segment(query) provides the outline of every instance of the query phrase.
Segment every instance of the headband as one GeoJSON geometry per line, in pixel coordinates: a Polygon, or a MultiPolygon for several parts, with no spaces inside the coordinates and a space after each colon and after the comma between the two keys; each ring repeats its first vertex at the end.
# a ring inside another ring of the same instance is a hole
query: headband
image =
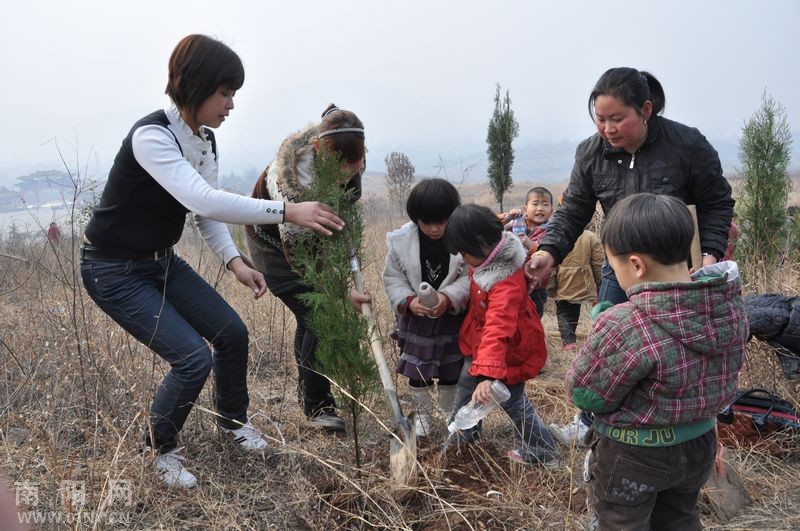
{"type": "MultiPolygon", "coordinates": [[[[363,137],[364,133],[364,129],[356,127],[344,127],[340,128],[337,128],[322,132],[317,135],[317,138],[322,138],[329,135],[333,134],[344,133],[360,133],[363,137]]],[[[342,110],[334,105],[329,109],[323,113],[322,118],[323,119],[334,112],[342,110]]]]}
{"type": "Polygon", "coordinates": [[[345,133],[353,132],[351,133],[359,133],[364,136],[364,129],[355,127],[346,127],[344,128],[338,128],[322,132],[317,135],[319,139],[332,134],[345,133]]]}

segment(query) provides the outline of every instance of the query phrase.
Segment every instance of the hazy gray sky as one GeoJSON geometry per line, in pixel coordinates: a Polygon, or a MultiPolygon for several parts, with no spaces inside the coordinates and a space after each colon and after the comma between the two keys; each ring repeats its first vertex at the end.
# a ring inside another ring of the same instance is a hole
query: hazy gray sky
{"type": "Polygon", "coordinates": [[[759,1],[726,0],[525,2],[521,1],[298,1],[96,1],[50,2],[33,0],[6,5],[0,23],[0,98],[5,124],[0,130],[0,184],[29,171],[61,167],[52,138],[56,138],[71,166],[88,166],[90,176],[107,169],[130,126],[140,117],[168,103],[164,91],[169,53],[180,38],[189,33],[205,33],[223,40],[242,56],[247,80],[236,96],[233,114],[218,131],[222,174],[267,165],[283,136],[316,119],[329,101],[357,112],[366,125],[371,169],[383,169],[383,156],[397,149],[418,156],[417,173],[432,173],[430,161],[436,153],[447,159],[483,152],[496,81],[509,89],[520,128],[518,143],[577,141],[594,132],[586,110],[586,98],[598,76],[610,66],[631,66],[649,70],[661,80],[667,94],[666,116],[699,128],[710,140],[736,141],[745,119],[757,109],[764,88],[785,106],[795,137],[800,129],[800,36],[800,2],[793,0],[759,1]]]}

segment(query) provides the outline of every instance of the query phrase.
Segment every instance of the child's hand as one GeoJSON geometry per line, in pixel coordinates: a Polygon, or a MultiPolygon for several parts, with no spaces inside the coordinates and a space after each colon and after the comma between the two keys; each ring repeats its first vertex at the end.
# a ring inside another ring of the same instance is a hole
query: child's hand
{"type": "Polygon", "coordinates": [[[445,295],[441,293],[437,293],[439,301],[431,310],[429,315],[434,318],[439,317],[447,311],[451,304],[449,298],[445,295]]]}
{"type": "Polygon", "coordinates": [[[534,241],[529,238],[526,234],[519,234],[518,236],[525,249],[529,251],[536,245],[534,241]]]}
{"type": "Polygon", "coordinates": [[[355,289],[355,287],[351,287],[349,293],[349,297],[354,307],[358,310],[360,310],[362,304],[368,304],[372,303],[370,294],[368,292],[362,293],[355,289]]]}
{"type": "Polygon", "coordinates": [[[518,208],[513,208],[508,211],[506,215],[507,219],[511,220],[520,217],[522,214],[522,209],[518,208]]]}
{"type": "Polygon", "coordinates": [[[419,297],[414,297],[408,306],[408,311],[412,314],[419,317],[425,316],[429,316],[432,310],[423,304],[419,301],[419,297]]]}
{"type": "Polygon", "coordinates": [[[494,380],[484,380],[477,385],[474,392],[472,396],[472,401],[484,404],[488,404],[492,403],[493,399],[491,389],[491,385],[494,380]]]}

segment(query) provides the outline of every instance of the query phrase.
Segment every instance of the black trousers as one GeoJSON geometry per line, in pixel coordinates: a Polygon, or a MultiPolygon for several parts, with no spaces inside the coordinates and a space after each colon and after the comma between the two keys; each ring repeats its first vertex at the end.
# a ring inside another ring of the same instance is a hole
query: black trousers
{"type": "Polygon", "coordinates": [[[316,359],[317,338],[307,324],[310,308],[298,297],[312,290],[301,284],[299,276],[294,272],[281,251],[264,242],[254,240],[248,237],[248,245],[251,260],[256,268],[264,274],[268,289],[285,304],[294,315],[297,323],[294,340],[294,353],[299,375],[299,387],[302,394],[305,415],[311,417],[336,406],[329,380],[315,369],[316,359]]]}
{"type": "Polygon", "coordinates": [[[591,442],[592,451],[588,463],[586,475],[589,502],[600,530],[701,530],[701,525],[698,501],[700,490],[708,478],[713,467],[716,453],[716,435],[713,429],[696,438],[674,446],[658,448],[637,447],[617,442],[602,436],[592,429],[587,437],[591,442]]]}
{"type": "Polygon", "coordinates": [[[542,318],[546,302],[548,297],[547,294],[547,290],[544,288],[538,288],[531,291],[530,296],[531,299],[534,303],[538,314],[540,318],[542,318]]]}
{"type": "Polygon", "coordinates": [[[576,332],[579,320],[581,308],[581,304],[574,303],[564,300],[558,300],[556,303],[556,311],[559,331],[563,344],[573,344],[577,342],[576,332]]]}

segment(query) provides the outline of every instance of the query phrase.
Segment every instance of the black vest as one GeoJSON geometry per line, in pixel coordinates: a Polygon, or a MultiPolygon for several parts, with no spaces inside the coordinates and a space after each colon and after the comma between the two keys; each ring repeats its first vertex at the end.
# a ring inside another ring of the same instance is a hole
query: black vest
{"type": "MultiPolygon", "coordinates": [[[[148,115],[135,123],[124,140],[111,168],[108,179],[99,202],[95,207],[86,229],[86,236],[96,248],[110,252],[119,251],[150,252],[172,246],[180,239],[188,210],[149,175],[135,159],[132,147],[132,137],[137,128],[149,125],[158,125],[168,129],[169,121],[164,110],[159,110],[148,115]]],[[[212,144],[212,149],[216,158],[216,146],[213,134],[208,128],[204,130],[212,144]]]]}

